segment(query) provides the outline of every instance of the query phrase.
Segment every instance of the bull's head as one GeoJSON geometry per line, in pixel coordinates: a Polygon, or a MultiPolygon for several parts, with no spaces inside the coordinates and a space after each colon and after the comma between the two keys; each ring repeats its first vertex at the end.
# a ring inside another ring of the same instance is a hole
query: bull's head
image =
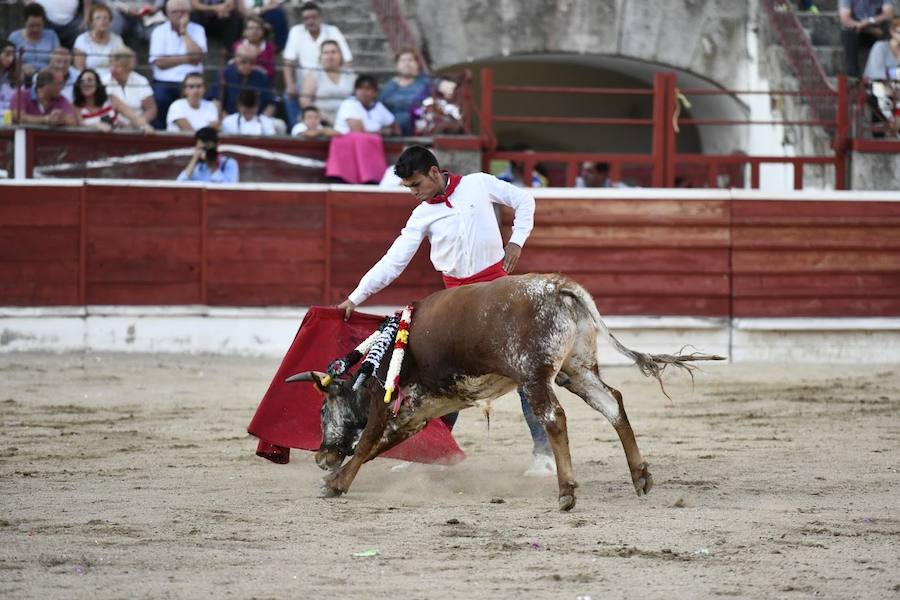
{"type": "Polygon", "coordinates": [[[352,389],[352,380],[333,378],[324,372],[310,371],[288,377],[285,382],[312,382],[325,397],[321,409],[320,423],[323,436],[321,444],[315,458],[317,465],[324,470],[334,470],[340,467],[346,457],[354,454],[357,444],[368,419],[368,405],[363,398],[364,388],[355,393],[352,389]]]}

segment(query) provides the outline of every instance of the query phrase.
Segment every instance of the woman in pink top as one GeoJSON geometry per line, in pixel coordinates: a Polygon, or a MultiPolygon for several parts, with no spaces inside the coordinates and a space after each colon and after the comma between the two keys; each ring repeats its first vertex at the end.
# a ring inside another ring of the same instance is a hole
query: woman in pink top
{"type": "Polygon", "coordinates": [[[242,40],[237,41],[232,48],[233,54],[242,43],[249,43],[258,49],[259,53],[256,64],[264,70],[269,77],[270,81],[274,81],[275,69],[275,45],[268,40],[268,27],[264,20],[260,17],[253,15],[246,17],[242,40]]]}
{"type": "Polygon", "coordinates": [[[116,96],[109,96],[96,71],[89,69],[85,69],[76,80],[74,86],[74,104],[79,112],[83,125],[108,132],[116,128],[118,114],[121,113],[146,134],[154,131],[144,118],[133,111],[126,103],[116,96]]]}

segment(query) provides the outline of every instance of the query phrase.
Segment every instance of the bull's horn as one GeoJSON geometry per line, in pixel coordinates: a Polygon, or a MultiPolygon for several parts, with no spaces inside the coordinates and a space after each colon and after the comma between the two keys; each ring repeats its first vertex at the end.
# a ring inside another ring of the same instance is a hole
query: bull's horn
{"type": "Polygon", "coordinates": [[[285,382],[290,383],[304,381],[312,381],[323,393],[332,380],[331,376],[326,373],[315,371],[309,371],[296,374],[286,378],[285,382]]]}

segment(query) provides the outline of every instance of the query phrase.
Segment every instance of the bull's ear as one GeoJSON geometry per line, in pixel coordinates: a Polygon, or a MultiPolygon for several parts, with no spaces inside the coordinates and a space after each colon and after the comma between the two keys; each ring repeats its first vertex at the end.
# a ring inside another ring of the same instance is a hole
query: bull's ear
{"type": "Polygon", "coordinates": [[[306,381],[312,381],[321,392],[325,393],[332,380],[331,376],[325,373],[314,371],[309,371],[296,374],[289,377],[284,381],[287,383],[306,381]]]}

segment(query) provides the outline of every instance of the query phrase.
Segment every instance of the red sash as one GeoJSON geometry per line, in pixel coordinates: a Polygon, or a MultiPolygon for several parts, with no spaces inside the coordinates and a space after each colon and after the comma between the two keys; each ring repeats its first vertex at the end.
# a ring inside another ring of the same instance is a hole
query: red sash
{"type": "Polygon", "coordinates": [[[471,276],[463,278],[457,278],[443,275],[443,281],[446,289],[476,283],[491,281],[506,276],[507,272],[502,267],[503,260],[502,260],[471,276]]]}

